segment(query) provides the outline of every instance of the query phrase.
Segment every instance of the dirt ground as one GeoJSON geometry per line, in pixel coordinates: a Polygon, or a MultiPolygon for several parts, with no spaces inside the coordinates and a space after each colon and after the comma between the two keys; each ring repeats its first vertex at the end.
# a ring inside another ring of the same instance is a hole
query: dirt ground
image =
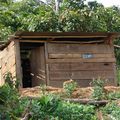
{"type": "MultiPolygon", "coordinates": [[[[40,86],[35,86],[37,87],[29,88],[22,88],[20,89],[20,93],[22,97],[24,96],[35,97],[39,97],[43,91],[43,90],[41,90],[40,86]]],[[[91,95],[93,91],[93,88],[91,87],[88,87],[84,88],[77,88],[73,93],[71,97],[74,98],[90,98],[91,95]]],[[[62,95],[63,93],[63,96],[65,92],[63,88],[57,88],[49,86],[48,86],[44,89],[46,91],[44,92],[58,94],[62,95]]],[[[106,86],[105,89],[106,94],[110,93],[111,92],[120,92],[120,87],[110,86],[106,86]]]]}

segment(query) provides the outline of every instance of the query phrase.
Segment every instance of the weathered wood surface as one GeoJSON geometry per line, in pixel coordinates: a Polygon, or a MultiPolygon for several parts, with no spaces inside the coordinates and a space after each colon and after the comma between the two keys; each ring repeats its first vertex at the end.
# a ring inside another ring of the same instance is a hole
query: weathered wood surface
{"type": "Polygon", "coordinates": [[[114,75],[113,71],[71,71],[67,72],[63,71],[65,72],[50,72],[49,76],[50,74],[50,79],[54,80],[55,78],[57,80],[62,79],[66,79],[67,80],[71,78],[72,76],[72,79],[81,79],[79,78],[84,79],[88,79],[99,78],[99,77],[107,79],[111,78],[115,78],[113,77],[114,75]]]}
{"type": "Polygon", "coordinates": [[[88,70],[92,71],[96,70],[94,71],[101,71],[102,70],[107,71],[111,71],[115,68],[113,68],[115,64],[111,63],[81,63],[83,62],[79,63],[81,62],[77,62],[75,63],[53,63],[49,64],[49,70],[52,71],[56,72],[57,71],[71,71],[69,70],[76,71],[82,70],[84,71],[88,71],[88,70]]]}
{"type": "Polygon", "coordinates": [[[94,62],[95,63],[100,62],[101,63],[106,62],[110,62],[115,63],[116,61],[116,59],[114,58],[108,58],[110,59],[104,58],[96,58],[86,59],[80,58],[82,59],[49,59],[48,58],[47,63],[60,63],[67,62],[65,63],[72,62],[74,63],[79,62],[83,62],[87,63],[85,62],[89,63],[94,62]]]}
{"type": "Polygon", "coordinates": [[[48,43],[45,43],[45,61],[46,67],[45,65],[46,75],[46,83],[48,86],[50,82],[49,69],[49,63],[47,62],[48,58],[48,43]]]}
{"type": "Polygon", "coordinates": [[[31,53],[30,59],[31,67],[32,83],[32,86],[35,86],[40,84],[41,83],[45,83],[46,78],[45,71],[45,62],[44,51],[44,47],[42,46],[40,47],[39,47],[35,49],[32,50],[31,53]]]}
{"type": "Polygon", "coordinates": [[[90,82],[94,79],[92,78],[96,79],[99,77],[101,77],[103,79],[108,79],[108,81],[106,83],[109,85],[115,85],[115,80],[114,82],[115,76],[115,64],[116,60],[114,54],[114,48],[112,45],[104,44],[76,44],[70,43],[72,44],[64,43],[47,43],[48,56],[46,60],[47,64],[48,64],[49,74],[49,79],[50,83],[49,85],[57,86],[57,87],[61,86],[62,87],[63,82],[66,80],[72,79],[77,81],[80,86],[89,86],[90,82]],[[87,53],[89,54],[93,54],[91,58],[84,58],[83,55],[87,53]]]}
{"type": "Polygon", "coordinates": [[[64,53],[62,54],[69,53],[98,53],[102,54],[105,53],[110,54],[108,53],[113,54],[114,54],[114,50],[113,52],[114,47],[106,44],[107,45],[103,44],[99,45],[90,44],[92,45],[88,44],[90,45],[84,44],[86,45],[78,44],[57,44],[51,43],[53,44],[49,43],[48,45],[48,49],[49,53],[56,54],[57,53],[61,53],[59,54],[64,53]]]}
{"type": "MultiPolygon", "coordinates": [[[[81,87],[85,87],[92,86],[92,80],[94,79],[77,79],[73,80],[78,83],[77,84],[81,87]]],[[[50,79],[50,84],[48,85],[55,87],[63,87],[63,83],[67,80],[65,79],[61,79],[61,80],[56,79],[52,80],[54,79],[50,79]]],[[[107,86],[111,85],[109,86],[114,85],[114,79],[110,79],[106,81],[105,79],[105,85],[109,85],[107,86]]],[[[71,79],[66,79],[68,80],[69,80],[71,79]]]]}
{"type": "MultiPolygon", "coordinates": [[[[64,53],[61,54],[57,53],[59,54],[55,53],[57,54],[49,54],[49,58],[54,59],[64,59],[67,58],[65,59],[73,58],[77,58],[75,59],[79,58],[82,58],[83,56],[83,54],[79,54],[73,53],[72,54],[70,53],[62,54],[64,53]]],[[[93,57],[96,58],[114,58],[114,55],[109,53],[110,54],[101,54],[97,53],[99,54],[93,54],[93,57]]]]}
{"type": "Polygon", "coordinates": [[[16,75],[16,67],[15,52],[15,44],[13,40],[4,50],[0,52],[0,66],[1,64],[0,69],[0,75],[1,73],[0,77],[1,81],[0,79],[0,85],[3,85],[5,81],[4,80],[4,75],[8,72],[12,73],[12,76],[15,77],[16,75]]]}
{"type": "Polygon", "coordinates": [[[21,59],[20,48],[20,44],[19,40],[16,40],[14,41],[15,45],[15,54],[16,68],[16,75],[18,80],[19,78],[20,83],[20,87],[24,86],[23,85],[22,80],[23,75],[22,77],[22,72],[21,59]]]}
{"type": "Polygon", "coordinates": [[[107,100],[100,100],[86,99],[74,99],[70,98],[72,99],[69,98],[67,99],[63,99],[66,101],[68,101],[76,103],[84,104],[88,104],[100,106],[106,105],[109,101],[107,100]]]}

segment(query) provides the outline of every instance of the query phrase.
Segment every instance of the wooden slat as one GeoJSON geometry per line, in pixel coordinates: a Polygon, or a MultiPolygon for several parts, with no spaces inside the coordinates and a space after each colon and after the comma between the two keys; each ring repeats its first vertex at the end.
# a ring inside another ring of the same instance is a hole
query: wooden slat
{"type": "Polygon", "coordinates": [[[107,78],[107,79],[110,78],[114,78],[114,74],[113,71],[71,71],[67,72],[63,71],[65,72],[50,72],[50,79],[57,79],[55,80],[66,79],[67,80],[72,78],[73,79],[91,79],[100,77],[107,78]]]}
{"type": "Polygon", "coordinates": [[[4,83],[2,72],[2,69],[1,71],[2,68],[1,69],[2,66],[2,59],[0,57],[0,85],[1,87],[4,83]]]}
{"type": "MultiPolygon", "coordinates": [[[[92,79],[86,79],[87,80],[77,79],[73,81],[76,81],[78,85],[81,87],[88,87],[88,86],[91,86],[91,83],[92,83],[92,79]]],[[[63,84],[66,80],[61,79],[61,80],[50,80],[50,85],[55,87],[63,87],[63,84]]],[[[108,81],[105,81],[106,85],[115,85],[115,83],[114,83],[114,79],[109,79],[108,81]]],[[[68,79],[67,79],[68,80],[68,79]]]]}
{"type": "MultiPolygon", "coordinates": [[[[49,58],[53,59],[57,58],[56,59],[69,58],[82,58],[82,55],[84,54],[78,54],[74,53],[70,54],[69,53],[63,54],[58,54],[60,53],[56,54],[49,54],[49,58]]],[[[93,54],[93,58],[113,58],[115,56],[112,54],[93,54]]]]}
{"type": "Polygon", "coordinates": [[[113,48],[114,50],[113,46],[110,46],[106,44],[106,45],[101,44],[103,45],[92,45],[94,44],[89,45],[85,44],[87,45],[75,44],[59,44],[61,43],[57,44],[49,43],[48,46],[48,52],[53,54],[58,53],[64,53],[62,54],[69,53],[113,53],[114,54],[113,48]]]}
{"type": "Polygon", "coordinates": [[[45,43],[45,61],[46,67],[45,65],[46,73],[46,84],[49,85],[49,78],[50,80],[49,76],[50,78],[49,73],[49,66],[47,61],[48,57],[48,43],[45,43]]]}
{"type": "Polygon", "coordinates": [[[76,71],[83,70],[97,70],[97,71],[101,70],[105,70],[110,71],[114,69],[114,64],[112,63],[51,63],[53,64],[49,64],[49,70],[54,72],[55,71],[71,71],[69,70],[73,71],[72,70],[76,71]]]}
{"type": "Polygon", "coordinates": [[[79,59],[47,59],[47,63],[61,63],[66,62],[64,63],[70,62],[74,62],[72,63],[79,62],[84,62],[88,63],[93,62],[97,63],[98,62],[116,62],[116,59],[114,58],[108,58],[110,59],[103,58],[99,58],[85,59],[81,58],[79,59]]]}

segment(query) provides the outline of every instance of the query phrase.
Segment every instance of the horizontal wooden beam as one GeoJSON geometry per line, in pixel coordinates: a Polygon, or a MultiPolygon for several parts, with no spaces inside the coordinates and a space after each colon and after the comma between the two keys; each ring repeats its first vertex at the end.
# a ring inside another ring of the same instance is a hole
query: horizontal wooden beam
{"type": "Polygon", "coordinates": [[[66,101],[73,102],[74,103],[87,104],[101,106],[106,105],[108,102],[108,100],[99,100],[99,101],[91,99],[73,99],[67,98],[69,99],[63,99],[66,101]]]}
{"type": "Polygon", "coordinates": [[[74,63],[79,62],[85,62],[83,63],[87,62],[85,63],[89,62],[87,63],[92,62],[96,62],[94,63],[101,62],[114,62],[112,63],[116,62],[116,59],[114,58],[108,58],[110,59],[102,58],[93,58],[95,59],[91,58],[93,59],[47,59],[47,63],[66,63],[70,62],[74,63]]]}
{"type": "Polygon", "coordinates": [[[105,35],[101,35],[103,36],[98,35],[94,36],[90,35],[92,36],[79,36],[81,35],[76,36],[72,36],[68,35],[69,36],[15,36],[15,38],[20,38],[18,39],[27,38],[100,38],[98,37],[103,38],[108,37],[105,35]]]}
{"type": "MultiPolygon", "coordinates": [[[[55,58],[60,59],[64,58],[62,59],[69,58],[77,58],[75,59],[79,58],[83,58],[83,54],[85,53],[81,54],[83,53],[64,53],[66,54],[60,53],[62,54],[58,53],[59,54],[55,53],[57,54],[51,54],[53,53],[49,54],[49,58],[55,58]]],[[[107,53],[109,54],[103,54],[97,53],[99,54],[92,54],[93,56],[93,58],[111,58],[115,56],[112,54],[107,53]]]]}
{"type": "Polygon", "coordinates": [[[15,36],[21,37],[22,36],[56,36],[54,37],[59,36],[103,36],[116,35],[116,36],[120,35],[120,33],[114,32],[24,32],[26,31],[20,32],[19,31],[15,33],[15,36]]]}

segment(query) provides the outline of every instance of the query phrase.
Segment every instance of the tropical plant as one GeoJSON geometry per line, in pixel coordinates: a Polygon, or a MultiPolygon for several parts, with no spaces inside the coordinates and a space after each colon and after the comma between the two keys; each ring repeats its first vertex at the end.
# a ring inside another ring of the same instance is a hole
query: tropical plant
{"type": "Polygon", "coordinates": [[[66,94],[70,97],[76,88],[77,87],[77,83],[73,80],[67,80],[69,81],[65,81],[63,84],[63,89],[64,89],[66,94]]]}
{"type": "Polygon", "coordinates": [[[93,79],[92,83],[93,87],[92,99],[93,98],[97,100],[106,99],[106,95],[104,87],[105,84],[105,80],[104,80],[99,77],[98,79],[93,79]]]}
{"type": "Polygon", "coordinates": [[[119,107],[118,103],[114,102],[110,102],[112,103],[108,103],[103,109],[103,112],[105,116],[108,116],[106,117],[110,120],[120,120],[120,105],[119,107]]]}

